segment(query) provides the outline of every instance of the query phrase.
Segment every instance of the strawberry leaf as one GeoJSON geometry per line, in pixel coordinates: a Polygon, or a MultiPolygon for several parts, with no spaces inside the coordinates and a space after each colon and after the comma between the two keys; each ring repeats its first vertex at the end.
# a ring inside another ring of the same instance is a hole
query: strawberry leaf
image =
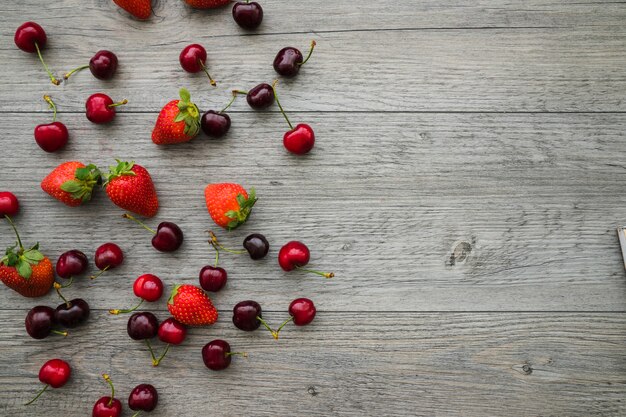
{"type": "Polygon", "coordinates": [[[109,166],[109,173],[104,175],[105,179],[103,186],[104,188],[110,182],[114,179],[123,176],[136,176],[135,172],[131,170],[135,165],[134,161],[130,162],[123,161],[116,159],[118,166],[109,166]]]}
{"type": "Polygon", "coordinates": [[[79,192],[82,188],[78,181],[72,180],[70,180],[65,182],[60,186],[61,190],[65,191],[72,194],[79,192]]]}
{"type": "Polygon", "coordinates": [[[249,216],[253,207],[257,200],[255,190],[254,188],[251,188],[248,199],[242,194],[238,194],[236,198],[239,205],[239,211],[231,210],[226,212],[225,216],[233,220],[227,224],[227,228],[231,230],[245,223],[249,216]]]}
{"type": "Polygon", "coordinates": [[[186,118],[185,112],[184,114],[183,111],[179,111],[179,112],[174,120],[174,122],[180,122],[185,120],[186,118]]]}
{"type": "Polygon", "coordinates": [[[32,269],[30,265],[27,261],[23,259],[19,259],[16,265],[15,266],[17,271],[19,275],[26,279],[30,278],[32,274],[32,269]]]}
{"type": "Polygon", "coordinates": [[[24,258],[28,261],[36,264],[40,261],[44,259],[44,255],[40,252],[37,250],[29,250],[24,252],[23,257],[24,258]]]}
{"type": "Polygon", "coordinates": [[[179,95],[182,102],[187,103],[189,103],[191,99],[191,98],[190,94],[188,90],[184,88],[181,88],[179,91],[179,95]]]}
{"type": "Polygon", "coordinates": [[[167,304],[169,305],[173,305],[174,303],[174,298],[178,293],[178,291],[181,286],[182,285],[176,285],[172,290],[169,298],[167,304]]]}

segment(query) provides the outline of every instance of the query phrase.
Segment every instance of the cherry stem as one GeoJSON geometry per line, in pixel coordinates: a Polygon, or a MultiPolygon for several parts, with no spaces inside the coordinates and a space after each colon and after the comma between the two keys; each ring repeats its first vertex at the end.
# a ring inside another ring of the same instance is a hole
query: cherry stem
{"type": "Polygon", "coordinates": [[[228,352],[227,351],[226,356],[240,355],[244,357],[244,358],[248,358],[248,353],[246,352],[228,352]]]}
{"type": "Polygon", "coordinates": [[[214,266],[216,267],[218,266],[219,256],[219,250],[216,249],[215,263],[214,266]]]}
{"type": "Polygon", "coordinates": [[[110,268],[110,265],[108,265],[98,273],[95,275],[90,276],[90,280],[91,278],[92,280],[97,278],[110,268]]]}
{"type": "Polygon", "coordinates": [[[281,112],[291,129],[293,130],[293,126],[289,119],[288,118],[279,100],[278,96],[276,92],[276,88],[275,87],[279,80],[275,80],[272,85],[272,89],[275,97],[276,102],[281,112]]]}
{"type": "Polygon", "coordinates": [[[84,66],[80,66],[72,70],[65,74],[64,74],[63,78],[66,80],[73,74],[84,69],[89,68],[89,65],[82,65],[84,66]]]}
{"type": "Polygon", "coordinates": [[[115,391],[114,386],[108,374],[102,374],[102,375],[105,380],[109,385],[111,388],[111,395],[110,399],[108,403],[108,406],[111,406],[113,402],[115,391]]]}
{"type": "Polygon", "coordinates": [[[153,359],[153,366],[158,366],[168,352],[170,347],[170,345],[169,343],[166,347],[166,348],[162,355],[157,359],[153,359]]]}
{"type": "Polygon", "coordinates": [[[136,412],[130,417],[136,417],[140,415],[141,411],[141,410],[136,412]]]}
{"type": "Polygon", "coordinates": [[[232,96],[233,96],[228,104],[219,112],[220,114],[227,110],[233,103],[235,100],[238,94],[236,90],[233,90],[232,96]]]}
{"type": "Polygon", "coordinates": [[[38,393],[33,399],[23,405],[29,405],[33,403],[46,391],[49,386],[50,385],[45,385],[38,393]]]}
{"type": "Polygon", "coordinates": [[[231,91],[233,92],[231,93],[236,94],[242,94],[247,95],[248,93],[247,91],[239,90],[235,90],[237,89],[231,91]]]}
{"type": "Polygon", "coordinates": [[[227,248],[221,244],[218,240],[216,236],[212,231],[208,231],[209,234],[211,239],[209,242],[214,248],[216,251],[223,250],[230,253],[237,254],[242,254],[246,252],[243,250],[240,251],[227,248]]]}
{"type": "Polygon", "coordinates": [[[110,314],[115,315],[128,313],[132,312],[136,310],[143,304],[144,300],[145,299],[141,299],[141,301],[134,307],[130,309],[110,309],[109,312],[110,314]]]}
{"type": "Polygon", "coordinates": [[[306,58],[303,62],[299,64],[301,66],[305,64],[309,59],[311,56],[316,45],[316,44],[315,40],[312,40],[308,54],[306,58]]]}
{"type": "Polygon", "coordinates": [[[68,309],[69,308],[71,307],[71,303],[63,296],[60,290],[62,287],[63,289],[62,285],[57,282],[54,282],[53,286],[56,291],[58,295],[65,303],[68,309]]]}
{"type": "Polygon", "coordinates": [[[304,272],[316,274],[322,276],[326,278],[332,278],[334,277],[334,273],[332,272],[323,272],[315,270],[305,269],[300,267],[296,267],[297,269],[302,271],[304,272]]]}
{"type": "Polygon", "coordinates": [[[275,338],[278,339],[278,335],[282,328],[289,323],[294,319],[292,315],[290,318],[286,320],[278,327],[276,331],[274,331],[275,338]]]}
{"type": "Polygon", "coordinates": [[[127,213],[126,213],[121,216],[124,217],[124,218],[132,220],[147,230],[154,234],[156,234],[156,231],[150,228],[144,224],[144,223],[137,219],[133,216],[127,213]]]}
{"type": "Polygon", "coordinates": [[[119,102],[113,103],[108,105],[108,107],[115,107],[124,105],[128,103],[128,101],[129,100],[125,99],[119,102]]]}
{"type": "Polygon", "coordinates": [[[73,282],[73,276],[69,279],[68,283],[63,285],[59,284],[58,283],[58,288],[68,288],[72,286],[73,282]]]}
{"type": "Polygon", "coordinates": [[[11,219],[8,215],[4,215],[4,216],[12,228],[16,236],[18,245],[19,245],[21,251],[24,251],[24,248],[20,238],[19,234],[15,225],[11,219]]]}
{"type": "Polygon", "coordinates": [[[256,318],[266,329],[270,331],[270,332],[274,338],[274,339],[278,339],[278,334],[270,327],[266,321],[259,316],[256,316],[256,318]]]}
{"type": "Polygon", "coordinates": [[[53,111],[53,123],[56,122],[57,114],[57,108],[55,104],[49,95],[44,95],[43,98],[49,105],[49,106],[53,111]]]}
{"type": "Polygon", "coordinates": [[[154,366],[158,366],[158,360],[157,360],[153,350],[150,343],[148,339],[144,339],[150,353],[152,360],[153,367],[154,366]]]}
{"type": "Polygon", "coordinates": [[[53,330],[55,329],[51,330],[51,332],[62,336],[66,337],[68,336],[68,332],[66,331],[53,330]]]}
{"type": "Polygon", "coordinates": [[[216,83],[209,73],[204,63],[199,59],[198,58],[198,62],[202,69],[206,74],[208,77],[210,81],[210,84],[214,87],[216,87],[216,83]]]}
{"type": "Polygon", "coordinates": [[[44,60],[37,42],[35,42],[35,46],[39,59],[41,62],[44,68],[48,74],[51,81],[53,85],[59,85],[60,83],[61,82],[57,80],[49,69],[44,60]]]}

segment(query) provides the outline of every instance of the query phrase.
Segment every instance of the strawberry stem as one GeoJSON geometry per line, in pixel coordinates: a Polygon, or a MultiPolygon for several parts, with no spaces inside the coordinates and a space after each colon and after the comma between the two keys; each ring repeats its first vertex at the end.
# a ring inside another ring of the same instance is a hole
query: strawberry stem
{"type": "Polygon", "coordinates": [[[108,107],[115,107],[124,105],[128,103],[128,101],[129,100],[125,99],[119,102],[113,103],[108,105],[108,107]]]}
{"type": "Polygon", "coordinates": [[[293,316],[291,316],[291,317],[283,322],[273,334],[274,334],[276,339],[278,339],[278,335],[282,328],[290,322],[293,321],[293,316]]]}
{"type": "Polygon", "coordinates": [[[130,309],[113,309],[109,310],[109,313],[113,315],[123,314],[132,312],[136,310],[143,304],[144,300],[145,299],[141,299],[141,301],[134,307],[130,309]]]}
{"type": "Polygon", "coordinates": [[[53,123],[56,122],[57,114],[57,108],[55,104],[49,95],[44,95],[43,98],[49,105],[49,106],[53,111],[53,123]]]}
{"type": "Polygon", "coordinates": [[[39,58],[51,81],[53,85],[59,85],[60,81],[57,80],[49,69],[44,60],[41,53],[39,46],[37,42],[35,42],[35,47],[39,58]]]}
{"type": "Polygon", "coordinates": [[[4,215],[4,216],[12,228],[16,236],[18,245],[19,246],[21,251],[24,251],[24,248],[22,243],[18,232],[15,225],[11,219],[8,215],[4,215]]]}
{"type": "Polygon", "coordinates": [[[150,228],[144,224],[144,223],[137,219],[133,216],[127,213],[126,213],[121,216],[124,217],[124,218],[132,220],[147,230],[154,234],[156,234],[156,231],[150,228]]]}
{"type": "Polygon", "coordinates": [[[87,65],[80,66],[72,70],[65,74],[64,74],[63,78],[66,80],[73,74],[84,69],[89,68],[89,67],[88,63],[87,65]]]}
{"type": "Polygon", "coordinates": [[[92,280],[97,278],[110,268],[110,265],[108,265],[98,273],[95,275],[90,276],[90,280],[91,278],[92,280]]]}
{"type": "Polygon", "coordinates": [[[111,406],[113,402],[115,391],[114,386],[108,374],[102,374],[102,375],[105,380],[109,385],[111,388],[111,395],[110,399],[108,403],[108,406],[111,406]]]}
{"type": "Polygon", "coordinates": [[[332,272],[323,272],[315,270],[305,269],[300,267],[296,267],[297,269],[302,271],[304,272],[316,274],[322,276],[326,278],[332,278],[334,277],[334,273],[332,272]]]}
{"type": "Polygon", "coordinates": [[[23,405],[29,405],[33,403],[46,391],[49,386],[50,385],[45,385],[38,393],[33,399],[23,405]]]}
{"type": "Polygon", "coordinates": [[[276,88],[275,87],[279,80],[275,80],[272,85],[272,89],[275,97],[276,102],[281,112],[291,129],[293,130],[293,126],[292,124],[288,118],[280,102],[276,92],[276,88]]]}
{"type": "Polygon", "coordinates": [[[169,343],[166,347],[165,351],[163,353],[159,358],[155,360],[153,358],[153,366],[158,366],[168,352],[170,347],[170,345],[169,343]]]}
{"type": "Polygon", "coordinates": [[[208,77],[210,81],[210,84],[214,87],[216,87],[216,83],[209,73],[204,63],[199,59],[198,58],[198,62],[202,69],[206,74],[208,77]]]}
{"type": "Polygon", "coordinates": [[[303,62],[299,64],[301,66],[305,64],[309,59],[311,56],[316,45],[316,44],[315,40],[312,40],[308,54],[306,58],[303,62]]]}

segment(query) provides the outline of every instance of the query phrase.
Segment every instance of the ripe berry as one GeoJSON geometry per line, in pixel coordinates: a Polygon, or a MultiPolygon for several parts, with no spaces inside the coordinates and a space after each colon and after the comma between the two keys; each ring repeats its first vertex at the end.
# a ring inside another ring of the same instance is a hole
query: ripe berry
{"type": "Polygon", "coordinates": [[[247,358],[247,353],[243,352],[232,352],[229,343],[223,340],[218,339],[210,342],[205,345],[202,350],[202,356],[205,366],[209,369],[216,371],[226,369],[231,363],[232,355],[241,355],[247,358]]]}
{"type": "Polygon", "coordinates": [[[234,4],[232,11],[233,18],[240,27],[251,30],[257,28],[261,23],[263,19],[263,10],[260,4],[256,2],[247,2],[239,1],[234,4]]]}

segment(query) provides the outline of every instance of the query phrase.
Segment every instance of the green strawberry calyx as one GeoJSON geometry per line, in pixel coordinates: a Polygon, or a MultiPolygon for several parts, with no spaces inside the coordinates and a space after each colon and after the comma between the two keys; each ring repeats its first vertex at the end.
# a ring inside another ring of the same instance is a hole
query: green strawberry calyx
{"type": "Polygon", "coordinates": [[[44,259],[44,255],[39,251],[39,242],[29,249],[25,249],[22,243],[16,228],[10,217],[5,215],[6,220],[8,221],[16,235],[17,240],[16,245],[7,248],[5,252],[5,256],[0,259],[0,264],[10,267],[14,267],[20,276],[28,280],[32,274],[32,265],[36,265],[44,259]]]}
{"type": "Polygon", "coordinates": [[[236,198],[239,205],[239,210],[231,210],[225,213],[225,216],[232,219],[227,226],[228,230],[234,229],[246,222],[250,214],[253,207],[257,200],[255,191],[254,187],[250,189],[249,197],[247,198],[242,194],[238,194],[236,198]]]}
{"type": "Polygon", "coordinates": [[[136,173],[132,169],[135,165],[134,161],[129,162],[116,159],[117,165],[109,167],[109,173],[104,175],[105,179],[103,186],[105,186],[109,183],[114,179],[123,176],[136,176],[136,173]]]}
{"type": "Polygon", "coordinates": [[[101,180],[101,174],[99,169],[93,164],[90,164],[84,167],[76,169],[73,180],[69,180],[63,183],[60,188],[64,191],[70,193],[73,199],[79,199],[83,202],[88,202],[91,198],[93,189],[101,180]]]}
{"type": "Polygon", "coordinates": [[[167,304],[170,305],[174,305],[174,298],[178,293],[179,289],[182,285],[180,284],[178,285],[176,285],[172,290],[169,298],[167,304]]]}
{"type": "Polygon", "coordinates": [[[199,133],[200,125],[200,112],[197,106],[191,101],[191,97],[189,91],[182,87],[179,91],[180,99],[177,105],[179,112],[173,122],[179,122],[184,121],[185,123],[184,134],[194,138],[199,133]]]}

